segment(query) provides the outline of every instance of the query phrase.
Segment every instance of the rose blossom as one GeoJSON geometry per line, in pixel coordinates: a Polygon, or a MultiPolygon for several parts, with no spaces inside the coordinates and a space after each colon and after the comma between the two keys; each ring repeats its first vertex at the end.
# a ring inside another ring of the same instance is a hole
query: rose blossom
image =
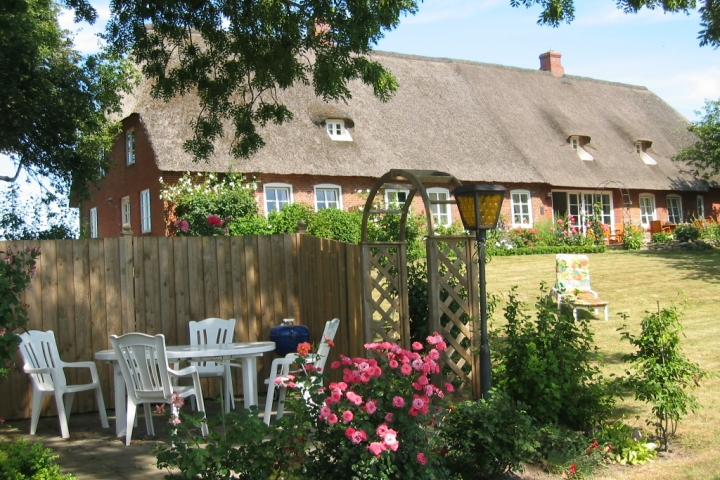
{"type": "Polygon", "coordinates": [[[405,404],[405,400],[400,396],[395,396],[393,399],[393,406],[397,408],[402,408],[405,404]]]}
{"type": "Polygon", "coordinates": [[[342,418],[344,423],[348,423],[352,421],[354,417],[353,413],[351,411],[347,410],[342,413],[342,418]]]}
{"type": "Polygon", "coordinates": [[[390,412],[385,415],[385,421],[389,423],[392,423],[394,418],[394,414],[390,412]]]}
{"type": "Polygon", "coordinates": [[[390,360],[389,363],[390,368],[395,369],[397,368],[399,364],[397,360],[393,359],[394,360],[390,360]]]}
{"type": "Polygon", "coordinates": [[[327,418],[327,422],[331,425],[333,425],[337,423],[338,422],[338,418],[336,414],[332,413],[334,414],[330,414],[327,418]]]}
{"type": "Polygon", "coordinates": [[[372,415],[377,410],[376,403],[375,401],[368,401],[365,406],[365,411],[369,414],[367,415],[372,415]]]}
{"type": "Polygon", "coordinates": [[[304,356],[303,357],[308,355],[311,349],[311,344],[307,342],[303,342],[297,345],[297,352],[300,356],[304,356]]]}
{"type": "Polygon", "coordinates": [[[421,465],[425,465],[427,463],[427,459],[424,453],[423,452],[419,452],[416,457],[418,461],[421,465]]]}
{"type": "Polygon", "coordinates": [[[379,458],[381,454],[386,448],[384,444],[379,442],[373,442],[366,448],[374,455],[379,458]]]}
{"type": "Polygon", "coordinates": [[[423,349],[423,347],[421,343],[416,341],[412,343],[412,349],[414,350],[418,350],[418,351],[423,349]]]}
{"type": "Polygon", "coordinates": [[[401,373],[406,376],[411,374],[412,372],[412,367],[408,364],[406,363],[401,366],[401,373]]]}
{"type": "Polygon", "coordinates": [[[351,436],[351,440],[353,444],[359,444],[363,441],[367,440],[367,436],[365,432],[362,430],[356,430],[351,436]]]}

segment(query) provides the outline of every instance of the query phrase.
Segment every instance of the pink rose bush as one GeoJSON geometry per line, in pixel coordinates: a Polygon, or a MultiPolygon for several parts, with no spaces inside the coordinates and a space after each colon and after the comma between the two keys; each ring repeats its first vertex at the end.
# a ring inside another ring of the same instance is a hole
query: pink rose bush
{"type": "Polygon", "coordinates": [[[342,371],[342,381],[332,382],[312,401],[317,402],[316,417],[316,448],[313,453],[313,460],[305,465],[314,478],[339,478],[351,471],[360,478],[386,478],[375,472],[383,472],[393,478],[445,478],[439,457],[434,428],[436,417],[442,414],[443,398],[454,389],[448,382],[438,387],[433,381],[433,376],[441,373],[439,361],[442,352],[448,347],[441,336],[436,333],[427,338],[427,346],[415,341],[409,351],[394,343],[384,342],[365,344],[368,358],[361,357],[353,358],[341,355],[340,360],[332,363],[329,368],[342,371]]]}

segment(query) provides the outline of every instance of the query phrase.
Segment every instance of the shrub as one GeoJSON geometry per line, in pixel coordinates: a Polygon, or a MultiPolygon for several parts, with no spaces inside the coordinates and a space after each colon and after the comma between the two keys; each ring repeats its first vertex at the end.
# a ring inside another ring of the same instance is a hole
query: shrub
{"type": "MultiPolygon", "coordinates": [[[[409,212],[407,218],[405,229],[405,239],[407,243],[407,262],[410,263],[418,259],[426,257],[426,250],[423,238],[425,234],[426,221],[425,216],[417,213],[409,212]]],[[[371,217],[368,223],[368,240],[372,242],[390,242],[399,241],[400,235],[401,214],[385,214],[380,216],[371,217]]]]}
{"type": "Polygon", "coordinates": [[[295,233],[300,220],[304,221],[307,226],[310,222],[310,218],[314,213],[311,205],[300,203],[285,204],[280,211],[273,211],[268,214],[268,224],[270,225],[271,233],[277,234],[290,233],[295,233]]]}
{"type": "Polygon", "coordinates": [[[61,474],[59,466],[54,463],[58,455],[51,455],[51,451],[42,447],[42,442],[28,442],[21,438],[8,442],[0,441],[0,478],[7,480],[77,480],[73,474],[61,474]]]}
{"type": "Polygon", "coordinates": [[[608,391],[608,385],[600,373],[599,367],[593,364],[593,355],[597,349],[593,344],[593,334],[586,320],[582,318],[576,322],[570,314],[561,313],[547,301],[547,289],[543,283],[537,305],[537,317],[534,321],[522,311],[524,306],[517,298],[514,287],[510,293],[504,316],[508,322],[503,329],[505,336],[496,349],[495,376],[497,388],[506,391],[513,400],[529,406],[529,414],[542,423],[557,423],[575,429],[583,429],[596,424],[606,418],[613,404],[613,397],[608,391]]]}
{"type": "Polygon", "coordinates": [[[701,238],[711,240],[720,240],[720,224],[713,222],[706,222],[705,229],[700,232],[701,238]]]}
{"type": "Polygon", "coordinates": [[[272,233],[272,228],[268,223],[266,218],[260,215],[250,215],[248,216],[232,219],[227,226],[228,234],[232,236],[260,235],[264,235],[272,233]]]}
{"type": "Polygon", "coordinates": [[[622,237],[624,248],[630,250],[637,250],[642,247],[643,241],[644,230],[640,227],[630,224],[625,224],[622,237]]]}
{"type": "Polygon", "coordinates": [[[642,464],[657,457],[656,444],[642,441],[633,437],[633,429],[628,425],[620,421],[616,422],[605,424],[596,432],[595,437],[600,444],[610,446],[607,456],[608,460],[612,462],[624,465],[633,465],[642,464]]]}
{"type": "Polygon", "coordinates": [[[651,404],[655,419],[647,422],[653,426],[660,441],[660,449],[667,449],[668,439],[675,434],[679,420],[690,411],[694,411],[699,405],[695,397],[687,391],[698,386],[701,379],[707,375],[698,365],[689,361],[680,349],[680,336],[682,329],[680,322],[680,313],[675,305],[668,308],[659,309],[656,313],[647,312],[641,323],[641,332],[639,336],[631,335],[626,326],[622,327],[621,338],[637,348],[636,352],[627,357],[635,373],[626,370],[625,383],[634,390],[636,400],[640,400],[651,404]]]}
{"type": "Polygon", "coordinates": [[[575,253],[602,253],[606,251],[606,247],[604,244],[598,245],[586,245],[570,246],[566,245],[550,246],[541,246],[517,248],[500,248],[487,244],[486,253],[489,256],[533,255],[540,254],[575,253]]]}
{"type": "Polygon", "coordinates": [[[676,227],[674,231],[675,237],[678,241],[683,242],[687,242],[697,240],[700,236],[700,230],[693,225],[689,224],[681,224],[676,227]]]}
{"type": "Polygon", "coordinates": [[[312,404],[316,406],[311,417],[318,419],[313,434],[316,448],[308,453],[306,468],[308,478],[383,479],[397,478],[442,479],[448,478],[440,454],[440,445],[433,427],[442,413],[438,404],[444,396],[445,391],[452,392],[452,388],[448,383],[441,389],[430,383],[431,375],[439,373],[440,352],[448,348],[438,333],[428,337],[428,346],[413,342],[413,351],[404,350],[395,344],[387,342],[366,344],[366,349],[370,358],[350,358],[342,356],[330,368],[343,370],[343,381],[329,383],[326,396],[316,396],[311,388],[312,404]]]}
{"type": "Polygon", "coordinates": [[[176,426],[167,426],[171,431],[167,447],[157,447],[157,468],[179,469],[185,478],[213,480],[235,478],[252,480],[262,478],[283,478],[300,472],[308,442],[306,426],[302,424],[304,417],[284,416],[270,428],[258,417],[258,408],[254,406],[249,410],[241,409],[209,419],[210,433],[203,438],[200,434],[199,424],[203,415],[196,413],[188,415],[181,412],[182,422],[176,426]]]}
{"type": "Polygon", "coordinates": [[[227,173],[221,179],[214,173],[205,174],[199,173],[194,177],[189,173],[184,175],[176,184],[167,184],[160,179],[162,185],[161,198],[174,206],[174,214],[177,220],[173,225],[177,235],[221,235],[226,233],[207,221],[208,217],[212,215],[216,216],[223,220],[223,226],[233,220],[249,216],[256,216],[258,211],[254,196],[255,184],[247,183],[243,175],[236,173],[227,173]]]}
{"type": "Polygon", "coordinates": [[[500,478],[506,471],[521,470],[520,462],[532,458],[537,444],[532,418],[526,413],[524,404],[513,402],[504,392],[494,391],[489,400],[467,401],[453,405],[448,411],[442,423],[441,435],[446,443],[447,453],[444,459],[450,471],[464,479],[500,478]]]}
{"type": "Polygon", "coordinates": [[[653,243],[665,243],[669,242],[673,240],[673,235],[669,233],[662,232],[659,232],[652,234],[651,241],[653,243]]]}
{"type": "Polygon", "coordinates": [[[317,237],[332,239],[349,243],[359,243],[361,238],[361,229],[362,213],[358,211],[350,212],[332,208],[328,208],[320,210],[312,215],[309,222],[307,233],[317,237]]]}
{"type": "Polygon", "coordinates": [[[36,268],[36,260],[40,255],[39,248],[29,248],[15,252],[9,249],[5,252],[0,252],[4,257],[0,262],[0,377],[7,377],[9,373],[8,363],[13,361],[20,341],[15,332],[20,329],[24,329],[28,319],[28,305],[21,302],[21,293],[30,287],[30,283],[35,274],[36,268]]]}

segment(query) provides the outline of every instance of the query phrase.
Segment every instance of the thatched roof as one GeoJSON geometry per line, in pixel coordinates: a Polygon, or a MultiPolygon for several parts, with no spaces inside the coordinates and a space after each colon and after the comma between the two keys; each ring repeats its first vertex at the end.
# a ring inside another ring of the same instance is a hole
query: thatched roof
{"type": "Polygon", "coordinates": [[[386,104],[379,101],[359,82],[352,85],[353,99],[347,103],[326,103],[315,97],[311,87],[299,86],[280,93],[281,98],[296,116],[284,126],[269,126],[261,131],[267,145],[249,159],[234,160],[229,154],[230,135],[218,143],[212,161],[195,163],[182,148],[183,141],[191,136],[190,121],[198,109],[193,96],[179,97],[167,103],[150,98],[148,82],[141,83],[134,98],[128,99],[125,114],[139,113],[155,151],[159,168],[164,171],[227,171],[231,163],[234,171],[291,174],[379,177],[391,169],[441,170],[452,174],[464,182],[541,183],[559,187],[594,188],[607,180],[622,181],[628,188],[652,190],[704,190],[703,184],[681,174],[670,157],[691,140],[684,130],[687,120],[647,88],[572,76],[556,77],[547,72],[473,62],[376,52],[372,55],[396,76],[400,84],[399,92],[386,104]],[[328,118],[346,118],[353,142],[331,141],[322,122],[328,118]],[[590,143],[583,147],[595,158],[594,162],[580,160],[568,141],[571,135],[590,137],[590,143]],[[647,152],[658,165],[645,165],[633,146],[638,139],[653,142],[647,152]]]}

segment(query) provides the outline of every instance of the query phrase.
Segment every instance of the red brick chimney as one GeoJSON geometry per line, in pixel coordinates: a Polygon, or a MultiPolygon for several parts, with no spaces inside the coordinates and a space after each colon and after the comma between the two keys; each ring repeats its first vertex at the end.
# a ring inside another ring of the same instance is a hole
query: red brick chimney
{"type": "Polygon", "coordinates": [[[564,69],[561,64],[561,54],[557,52],[550,50],[550,51],[540,55],[539,57],[541,62],[540,71],[548,71],[555,76],[559,77],[564,76],[564,69]]]}

